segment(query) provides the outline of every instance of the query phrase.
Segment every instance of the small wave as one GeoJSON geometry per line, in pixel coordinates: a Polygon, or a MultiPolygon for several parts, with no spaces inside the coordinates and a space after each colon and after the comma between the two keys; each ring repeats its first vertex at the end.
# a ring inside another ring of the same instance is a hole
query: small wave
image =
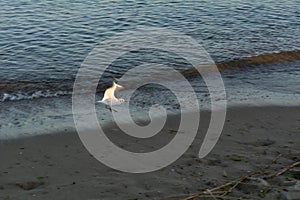
{"type": "MultiPolygon", "coordinates": [[[[219,71],[224,72],[229,71],[246,69],[248,67],[263,65],[277,64],[285,62],[291,62],[295,61],[300,60],[300,50],[294,50],[292,51],[288,51],[276,52],[265,54],[256,55],[244,57],[236,59],[219,62],[215,63],[215,64],[218,68],[219,71]]],[[[204,73],[206,72],[210,72],[211,70],[210,65],[202,65],[204,66],[199,66],[197,70],[194,68],[182,71],[183,75],[190,77],[191,76],[199,76],[198,71],[200,71],[204,73]]]]}
{"type": "Polygon", "coordinates": [[[222,69],[247,67],[248,66],[263,65],[276,64],[286,62],[290,62],[298,60],[300,60],[300,50],[294,50],[292,51],[286,51],[276,52],[264,54],[250,56],[244,57],[237,59],[216,63],[219,68],[222,69]]]}
{"type": "Polygon", "coordinates": [[[55,97],[69,95],[71,94],[71,92],[63,91],[51,92],[53,91],[37,91],[30,94],[26,93],[24,93],[20,92],[11,94],[7,93],[4,93],[1,100],[2,102],[9,101],[25,100],[29,100],[39,98],[44,98],[55,97]]]}

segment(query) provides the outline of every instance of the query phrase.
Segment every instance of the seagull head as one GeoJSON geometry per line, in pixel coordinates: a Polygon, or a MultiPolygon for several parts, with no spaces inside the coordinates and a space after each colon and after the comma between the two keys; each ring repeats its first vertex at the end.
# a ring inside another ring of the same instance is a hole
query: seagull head
{"type": "Polygon", "coordinates": [[[124,88],[124,87],[118,84],[114,81],[113,82],[113,87],[119,90],[124,88]]]}

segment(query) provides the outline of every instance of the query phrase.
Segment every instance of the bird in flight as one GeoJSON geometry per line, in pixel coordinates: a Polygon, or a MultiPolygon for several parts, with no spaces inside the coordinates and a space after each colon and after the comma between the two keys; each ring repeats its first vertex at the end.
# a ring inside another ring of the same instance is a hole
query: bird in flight
{"type": "Polygon", "coordinates": [[[125,102],[125,100],[121,98],[116,98],[115,95],[115,91],[123,89],[123,86],[119,85],[113,81],[113,83],[111,87],[105,90],[104,95],[104,96],[101,101],[97,101],[97,102],[105,104],[107,107],[111,112],[113,111],[117,112],[117,111],[112,109],[112,106],[115,105],[119,105],[125,102]]]}

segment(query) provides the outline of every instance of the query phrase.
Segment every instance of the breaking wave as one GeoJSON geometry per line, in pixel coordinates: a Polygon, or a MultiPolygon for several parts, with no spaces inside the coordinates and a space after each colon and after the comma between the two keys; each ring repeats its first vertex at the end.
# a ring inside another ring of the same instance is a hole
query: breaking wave
{"type": "Polygon", "coordinates": [[[1,102],[8,101],[25,100],[29,100],[39,98],[44,98],[55,97],[69,95],[71,94],[71,92],[63,91],[51,92],[53,91],[35,91],[37,92],[29,93],[25,93],[19,92],[12,94],[7,93],[3,93],[1,100],[1,102]]]}

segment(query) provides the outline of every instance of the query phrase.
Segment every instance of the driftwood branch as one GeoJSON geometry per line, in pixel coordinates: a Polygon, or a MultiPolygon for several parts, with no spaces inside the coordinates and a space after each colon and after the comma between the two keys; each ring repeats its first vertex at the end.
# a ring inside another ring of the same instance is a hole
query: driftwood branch
{"type": "Polygon", "coordinates": [[[265,177],[266,178],[271,178],[279,176],[294,168],[298,166],[300,166],[300,161],[296,162],[288,166],[287,166],[280,171],[278,172],[265,177]]]}
{"type": "Polygon", "coordinates": [[[246,180],[259,175],[264,179],[266,179],[276,177],[282,175],[288,171],[295,167],[300,166],[300,161],[298,161],[287,166],[278,172],[275,173],[267,176],[261,176],[265,174],[266,174],[266,170],[270,168],[282,155],[280,154],[275,158],[271,161],[271,162],[259,169],[246,175],[230,181],[216,187],[209,189],[207,189],[201,192],[188,195],[180,195],[172,196],[164,198],[165,199],[176,199],[187,200],[191,200],[202,197],[202,198],[206,197],[210,197],[214,199],[225,199],[228,194],[232,192],[237,186],[246,180]]]}

